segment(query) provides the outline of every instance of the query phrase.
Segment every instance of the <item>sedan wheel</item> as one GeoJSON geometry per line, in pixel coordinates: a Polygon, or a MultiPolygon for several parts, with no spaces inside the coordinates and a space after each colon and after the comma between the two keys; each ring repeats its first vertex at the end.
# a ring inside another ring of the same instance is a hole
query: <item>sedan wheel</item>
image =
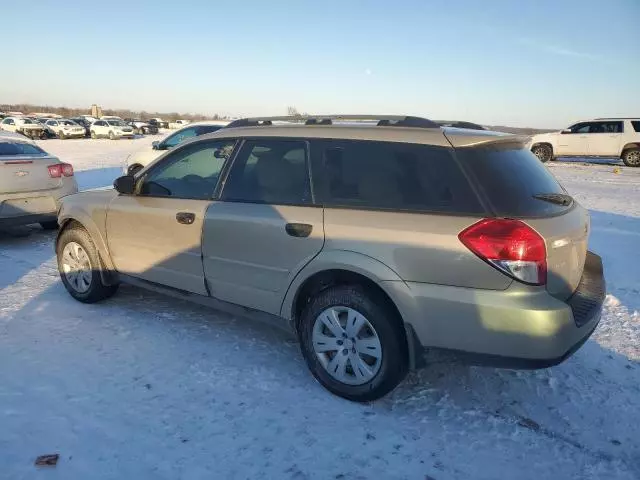
{"type": "Polygon", "coordinates": [[[97,135],[95,131],[91,131],[90,134],[90,135],[92,139],[96,139],[97,137],[97,135]]]}
{"type": "Polygon", "coordinates": [[[92,269],[90,260],[88,254],[80,244],[75,242],[70,242],[65,245],[62,253],[61,266],[62,272],[70,286],[78,293],[82,294],[87,292],[91,286],[92,276],[92,269]]]}
{"type": "Polygon", "coordinates": [[[361,314],[351,308],[335,306],[323,311],[315,320],[312,337],[314,351],[318,359],[329,375],[340,382],[349,385],[361,385],[373,379],[380,369],[382,358],[382,347],[376,331],[370,322],[361,314]]]}

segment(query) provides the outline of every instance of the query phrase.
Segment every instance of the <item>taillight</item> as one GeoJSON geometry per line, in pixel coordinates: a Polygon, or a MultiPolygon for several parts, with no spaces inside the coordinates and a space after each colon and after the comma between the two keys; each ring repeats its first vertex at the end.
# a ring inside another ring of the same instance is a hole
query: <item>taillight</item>
{"type": "Polygon", "coordinates": [[[74,171],[72,165],[64,163],[56,164],[48,166],[49,174],[51,178],[59,178],[63,176],[70,177],[74,175],[74,171]]]}
{"type": "Polygon", "coordinates": [[[510,276],[525,283],[535,285],[544,285],[547,279],[546,249],[544,239],[534,230],[522,221],[509,219],[495,219],[484,219],[462,231],[458,236],[461,242],[475,254],[486,262],[510,276]]]}

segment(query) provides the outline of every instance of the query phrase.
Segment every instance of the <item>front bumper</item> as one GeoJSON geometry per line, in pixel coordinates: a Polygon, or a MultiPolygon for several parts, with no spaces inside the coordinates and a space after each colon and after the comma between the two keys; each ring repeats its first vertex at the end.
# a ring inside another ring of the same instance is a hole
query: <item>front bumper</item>
{"type": "MultiPolygon", "coordinates": [[[[543,287],[527,288],[515,282],[505,291],[494,291],[415,283],[408,283],[409,294],[399,285],[385,285],[389,289],[397,289],[392,294],[405,321],[410,324],[418,342],[425,349],[441,349],[454,352],[471,363],[514,368],[545,368],[562,362],[577,350],[589,337],[595,329],[600,319],[606,289],[600,256],[588,252],[582,279],[575,293],[565,302],[550,295],[543,287]]],[[[399,282],[384,282],[390,284],[399,282]]]]}

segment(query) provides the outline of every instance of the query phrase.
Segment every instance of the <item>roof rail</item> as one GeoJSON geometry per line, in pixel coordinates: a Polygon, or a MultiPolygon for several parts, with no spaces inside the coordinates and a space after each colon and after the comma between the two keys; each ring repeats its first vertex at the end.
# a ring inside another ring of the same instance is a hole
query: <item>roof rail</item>
{"type": "Polygon", "coordinates": [[[593,120],[631,120],[640,119],[640,116],[636,117],[602,117],[596,118],[593,120]]]}
{"type": "Polygon", "coordinates": [[[277,121],[301,123],[302,121],[306,125],[332,125],[334,121],[377,121],[377,126],[389,126],[423,128],[441,128],[437,123],[425,118],[412,116],[384,115],[308,115],[304,116],[285,116],[244,118],[232,121],[226,128],[258,126],[270,126],[277,121]]]}

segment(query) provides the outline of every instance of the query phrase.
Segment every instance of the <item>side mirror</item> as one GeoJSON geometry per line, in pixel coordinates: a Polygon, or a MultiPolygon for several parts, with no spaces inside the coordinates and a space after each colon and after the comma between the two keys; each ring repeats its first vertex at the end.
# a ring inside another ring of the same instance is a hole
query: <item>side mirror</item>
{"type": "Polygon", "coordinates": [[[571,129],[563,129],[561,132],[561,134],[570,134],[572,133],[571,129]]]}
{"type": "Polygon", "coordinates": [[[152,144],[152,149],[157,150],[159,150],[159,143],[161,142],[157,141],[153,141],[152,144]]]}
{"type": "Polygon", "coordinates": [[[135,190],[135,180],[133,176],[129,175],[125,175],[120,177],[115,180],[113,185],[115,189],[118,193],[126,195],[130,195],[134,194],[135,190]]]}

